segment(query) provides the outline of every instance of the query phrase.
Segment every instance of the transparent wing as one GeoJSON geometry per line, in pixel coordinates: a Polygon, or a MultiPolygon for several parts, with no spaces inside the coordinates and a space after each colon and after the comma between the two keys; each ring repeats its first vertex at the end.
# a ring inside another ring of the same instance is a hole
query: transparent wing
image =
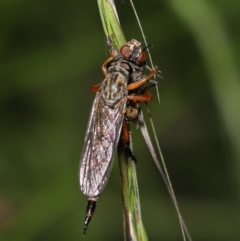
{"type": "Polygon", "coordinates": [[[81,156],[81,160],[79,174],[79,179],[81,191],[86,195],[90,197],[99,195],[107,183],[112,166],[114,152],[116,148],[120,135],[127,98],[125,96],[114,105],[110,107],[105,104],[104,100],[98,91],[93,104],[92,111],[90,117],[85,138],[84,145],[81,156]]]}

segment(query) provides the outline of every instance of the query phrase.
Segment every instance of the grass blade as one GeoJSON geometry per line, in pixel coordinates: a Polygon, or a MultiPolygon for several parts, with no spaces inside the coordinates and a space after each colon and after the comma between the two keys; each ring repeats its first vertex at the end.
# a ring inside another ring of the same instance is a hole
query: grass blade
{"type": "MultiPolygon", "coordinates": [[[[126,145],[121,137],[118,146],[118,155],[122,188],[123,215],[124,237],[124,241],[148,241],[146,234],[142,221],[140,208],[140,204],[135,164],[129,155],[129,151],[126,149],[126,145]]],[[[122,29],[121,29],[115,6],[113,1],[102,0],[98,0],[99,9],[102,22],[106,38],[112,37],[113,47],[118,51],[126,42],[122,29]]]]}

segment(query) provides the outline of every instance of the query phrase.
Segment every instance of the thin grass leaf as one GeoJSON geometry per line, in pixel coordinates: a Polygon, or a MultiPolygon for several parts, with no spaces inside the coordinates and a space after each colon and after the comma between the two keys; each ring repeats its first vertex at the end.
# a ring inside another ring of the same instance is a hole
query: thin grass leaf
{"type": "Polygon", "coordinates": [[[154,136],[155,141],[157,145],[158,153],[159,153],[161,162],[159,160],[157,155],[155,151],[149,135],[147,127],[145,123],[143,115],[141,110],[140,108],[140,113],[138,119],[138,124],[144,138],[152,156],[155,163],[162,177],[165,184],[170,195],[177,213],[181,229],[183,240],[185,241],[187,240],[192,241],[190,234],[183,218],[180,211],[174,191],[172,185],[167,169],[163,155],[160,146],[155,129],[152,118],[150,112],[146,102],[147,110],[148,114],[154,136]]]}

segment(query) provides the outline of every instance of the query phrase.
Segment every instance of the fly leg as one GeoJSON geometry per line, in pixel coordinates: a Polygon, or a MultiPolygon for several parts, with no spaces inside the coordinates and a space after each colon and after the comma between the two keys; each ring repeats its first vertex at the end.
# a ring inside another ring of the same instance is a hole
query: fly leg
{"type": "MultiPolygon", "coordinates": [[[[107,65],[113,60],[115,56],[111,56],[103,63],[102,67],[102,71],[104,76],[107,77],[108,73],[107,69],[107,65]]],[[[92,90],[95,94],[97,92],[100,87],[100,84],[96,84],[96,85],[91,86],[91,92],[92,90]]]]}
{"type": "Polygon", "coordinates": [[[90,87],[91,91],[94,91],[92,92],[96,93],[100,87],[100,84],[95,84],[97,85],[94,85],[90,87]]]}
{"type": "Polygon", "coordinates": [[[131,137],[129,131],[129,126],[126,120],[133,121],[135,122],[137,119],[139,111],[138,108],[138,102],[147,101],[151,101],[152,99],[152,95],[147,91],[145,91],[144,95],[131,95],[127,96],[128,100],[130,100],[128,104],[126,109],[125,116],[126,119],[123,120],[122,131],[122,135],[125,142],[127,151],[132,160],[136,162],[136,159],[132,152],[131,147],[131,137]]]}
{"type": "MultiPolygon", "coordinates": [[[[111,41],[109,40],[108,39],[108,44],[109,44],[110,44],[109,48],[110,47],[112,48],[111,52],[111,56],[102,64],[102,71],[104,76],[107,77],[109,73],[108,72],[107,67],[110,62],[118,55],[118,53],[113,47],[111,43],[109,43],[111,41]]],[[[91,89],[93,92],[97,92],[98,88],[99,90],[100,84],[97,84],[93,86],[92,85],[91,89]]],[[[111,36],[108,37],[111,38],[111,36]]]]}
{"type": "Polygon", "coordinates": [[[116,57],[112,55],[113,56],[111,56],[103,63],[102,67],[102,71],[104,76],[107,77],[108,73],[107,69],[107,65],[116,57]]]}
{"type": "Polygon", "coordinates": [[[150,93],[151,92],[146,91],[145,90],[144,95],[134,95],[134,94],[127,96],[127,99],[135,102],[146,102],[151,101],[153,97],[150,93]]]}
{"type": "MultiPolygon", "coordinates": [[[[107,65],[113,60],[115,56],[111,56],[103,63],[102,67],[102,71],[104,76],[107,77],[108,73],[107,69],[107,65]]],[[[95,94],[97,92],[100,87],[100,84],[96,84],[96,85],[91,86],[91,92],[92,90],[95,94]]]]}
{"type": "Polygon", "coordinates": [[[136,158],[132,152],[130,144],[131,144],[131,137],[129,131],[129,127],[127,122],[124,118],[122,128],[122,134],[126,147],[126,151],[127,149],[128,154],[133,161],[136,162],[136,158]]]}
{"type": "Polygon", "coordinates": [[[160,71],[158,70],[160,69],[156,68],[152,70],[148,76],[144,76],[143,78],[136,80],[132,83],[128,85],[128,90],[134,90],[142,86],[148,81],[156,74],[160,71]]]}
{"type": "Polygon", "coordinates": [[[114,47],[114,44],[113,39],[115,36],[116,35],[112,34],[108,36],[107,39],[107,43],[110,53],[110,55],[115,56],[119,53],[118,52],[114,47]]]}

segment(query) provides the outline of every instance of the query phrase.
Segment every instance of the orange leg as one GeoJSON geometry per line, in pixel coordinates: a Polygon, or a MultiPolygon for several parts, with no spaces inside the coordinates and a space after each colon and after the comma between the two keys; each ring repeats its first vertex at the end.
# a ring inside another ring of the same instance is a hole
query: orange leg
{"type": "Polygon", "coordinates": [[[128,152],[128,153],[132,160],[136,162],[136,159],[132,152],[130,148],[130,137],[128,125],[126,121],[127,120],[123,120],[122,131],[122,136],[124,140],[126,145],[126,149],[128,152]]]}
{"type": "Polygon", "coordinates": [[[111,56],[103,63],[102,67],[102,71],[104,76],[107,77],[108,73],[106,66],[113,60],[115,56],[111,56]]]}
{"type": "Polygon", "coordinates": [[[116,35],[112,34],[107,37],[107,42],[108,48],[111,50],[109,50],[111,55],[114,56],[115,56],[119,53],[118,52],[114,47],[113,40],[112,40],[115,36],[116,35]]]}
{"type": "Polygon", "coordinates": [[[144,95],[131,95],[127,96],[128,101],[129,100],[136,101],[144,102],[147,101],[151,101],[153,97],[148,91],[145,91],[144,95]]]}
{"type": "MultiPolygon", "coordinates": [[[[106,66],[111,62],[114,57],[115,56],[111,56],[103,63],[102,68],[103,75],[106,77],[108,74],[108,72],[106,66]]],[[[91,91],[95,92],[95,94],[98,90],[100,86],[100,84],[96,84],[96,85],[91,86],[91,91]]]]}
{"type": "Polygon", "coordinates": [[[137,80],[132,83],[128,85],[128,90],[133,90],[138,88],[142,86],[143,85],[152,78],[155,74],[159,72],[158,68],[154,69],[150,72],[150,74],[144,78],[137,80]]]}
{"type": "Polygon", "coordinates": [[[123,120],[122,131],[122,135],[127,146],[128,144],[129,146],[130,140],[129,131],[128,126],[126,120],[123,120]]]}
{"type": "Polygon", "coordinates": [[[94,91],[92,92],[96,93],[100,87],[100,84],[95,84],[97,85],[94,85],[90,87],[91,91],[94,91]]]}

